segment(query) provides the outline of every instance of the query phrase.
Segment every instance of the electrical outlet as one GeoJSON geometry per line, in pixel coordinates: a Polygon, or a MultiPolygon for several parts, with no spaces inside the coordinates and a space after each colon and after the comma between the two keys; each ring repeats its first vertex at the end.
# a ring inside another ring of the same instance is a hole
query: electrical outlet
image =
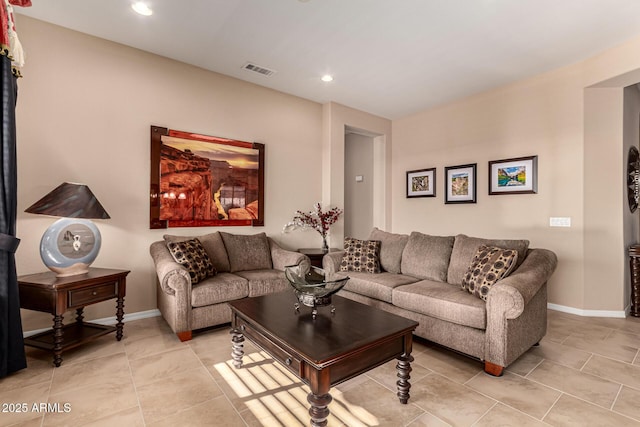
{"type": "Polygon", "coordinates": [[[550,219],[549,223],[550,227],[571,227],[571,218],[569,217],[550,217],[550,219]]]}

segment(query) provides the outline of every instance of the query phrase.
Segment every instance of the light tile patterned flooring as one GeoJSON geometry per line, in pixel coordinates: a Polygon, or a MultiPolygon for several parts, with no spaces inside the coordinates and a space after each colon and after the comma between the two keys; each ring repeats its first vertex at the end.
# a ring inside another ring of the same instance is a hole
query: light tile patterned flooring
{"type": "MultiPolygon", "coordinates": [[[[0,409],[11,409],[10,404],[26,404],[27,412],[0,412],[0,426],[155,426],[303,426],[309,423],[307,396],[309,390],[283,368],[250,344],[245,345],[245,367],[235,371],[230,362],[230,339],[227,326],[195,334],[191,342],[180,343],[160,317],[126,323],[124,340],[117,342],[112,334],[65,354],[62,366],[53,369],[49,353],[28,348],[28,368],[0,381],[0,409]],[[60,412],[34,411],[33,403],[59,404],[60,412]]],[[[539,346],[533,348],[510,366],[503,377],[497,378],[483,374],[482,363],[421,341],[414,345],[411,397],[408,405],[401,405],[395,395],[395,363],[391,362],[332,389],[330,426],[581,426],[640,426],[640,318],[619,319],[585,318],[549,310],[548,333],[539,346]]]]}

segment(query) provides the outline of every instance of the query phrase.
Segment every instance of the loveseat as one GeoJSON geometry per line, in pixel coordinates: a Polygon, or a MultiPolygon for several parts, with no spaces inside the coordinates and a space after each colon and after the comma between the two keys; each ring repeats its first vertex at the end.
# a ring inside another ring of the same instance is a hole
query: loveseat
{"type": "Polygon", "coordinates": [[[149,249],[157,272],[157,301],[160,312],[171,328],[181,341],[191,340],[193,330],[195,330],[231,322],[231,312],[227,302],[247,297],[252,297],[285,290],[290,287],[284,275],[284,267],[301,263],[309,263],[309,258],[300,253],[285,250],[263,233],[252,235],[239,235],[223,232],[214,232],[203,236],[191,237],[165,235],[163,240],[152,243],[149,249]]]}
{"type": "MultiPolygon", "coordinates": [[[[539,342],[546,332],[547,320],[547,281],[556,268],[557,258],[553,252],[543,249],[530,249],[528,240],[495,240],[470,237],[462,234],[454,236],[434,236],[413,232],[409,235],[390,233],[374,228],[368,241],[379,242],[379,257],[380,273],[361,271],[341,271],[341,263],[344,270],[353,270],[353,264],[342,259],[346,251],[330,252],[323,257],[323,268],[328,272],[348,275],[351,279],[338,294],[343,296],[419,322],[415,335],[484,361],[485,372],[499,377],[505,368],[531,347],[539,342]],[[462,288],[479,269],[469,268],[475,260],[477,265],[479,248],[483,245],[487,248],[511,249],[502,253],[512,253],[513,269],[508,275],[486,289],[485,295],[473,294],[462,288]]],[[[356,265],[364,269],[365,261],[356,265]]]]}

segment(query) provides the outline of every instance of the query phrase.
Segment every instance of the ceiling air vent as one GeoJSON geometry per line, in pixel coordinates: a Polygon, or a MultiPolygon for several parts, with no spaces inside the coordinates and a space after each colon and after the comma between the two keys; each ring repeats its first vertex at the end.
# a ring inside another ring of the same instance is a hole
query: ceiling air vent
{"type": "Polygon", "coordinates": [[[246,70],[254,72],[266,76],[270,76],[276,73],[276,71],[251,63],[246,63],[242,68],[246,70]]]}

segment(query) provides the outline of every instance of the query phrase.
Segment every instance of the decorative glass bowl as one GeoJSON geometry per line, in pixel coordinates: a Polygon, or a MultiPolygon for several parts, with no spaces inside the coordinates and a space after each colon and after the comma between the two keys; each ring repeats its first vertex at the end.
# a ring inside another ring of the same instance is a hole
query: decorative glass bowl
{"type": "Polygon", "coordinates": [[[317,307],[330,305],[332,314],[336,310],[331,304],[331,296],[343,288],[349,279],[349,277],[326,273],[323,269],[311,266],[303,262],[302,264],[285,267],[285,276],[293,288],[299,302],[293,306],[298,311],[300,304],[313,308],[312,313],[314,319],[317,313],[317,307]]]}

